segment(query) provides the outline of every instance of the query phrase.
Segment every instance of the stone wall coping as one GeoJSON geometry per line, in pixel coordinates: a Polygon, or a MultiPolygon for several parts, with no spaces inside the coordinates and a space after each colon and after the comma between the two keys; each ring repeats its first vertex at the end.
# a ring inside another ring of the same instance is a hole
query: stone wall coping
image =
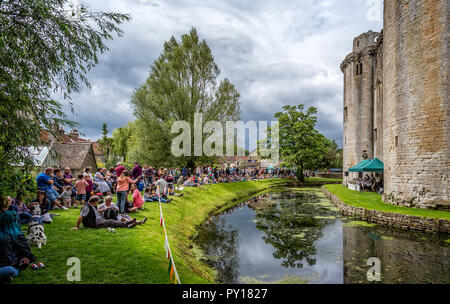
{"type": "Polygon", "coordinates": [[[450,221],[445,219],[425,217],[388,212],[376,210],[370,210],[363,207],[356,207],[345,203],[323,186],[321,188],[324,193],[338,208],[341,214],[349,216],[366,221],[375,223],[391,227],[414,231],[420,231],[437,234],[437,233],[450,234],[450,221]]]}

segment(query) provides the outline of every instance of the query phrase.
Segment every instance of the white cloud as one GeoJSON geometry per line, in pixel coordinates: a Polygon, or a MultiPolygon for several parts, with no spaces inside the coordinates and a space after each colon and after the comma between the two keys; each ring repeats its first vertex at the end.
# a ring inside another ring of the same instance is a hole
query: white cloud
{"type": "Polygon", "coordinates": [[[110,51],[100,56],[99,64],[89,73],[88,77],[93,87],[91,91],[84,89],[72,97],[77,115],[75,119],[80,121],[82,132],[92,139],[100,137],[101,123],[106,120],[111,130],[121,126],[133,118],[131,108],[128,103],[134,89],[139,87],[148,75],[149,67],[161,52],[163,43],[173,36],[178,38],[192,27],[196,27],[201,37],[206,39],[222,72],[221,77],[227,77],[237,86],[241,94],[242,120],[272,120],[273,114],[287,104],[301,103],[318,108],[319,129],[327,136],[342,142],[342,74],[339,68],[340,63],[351,50],[353,38],[369,30],[380,31],[382,22],[373,22],[366,19],[368,8],[363,0],[342,0],[338,1],[324,0],[271,1],[207,0],[202,1],[186,0],[175,1],[129,0],[84,0],[85,4],[95,10],[129,13],[132,17],[131,21],[123,26],[125,36],[108,43],[110,51]]]}

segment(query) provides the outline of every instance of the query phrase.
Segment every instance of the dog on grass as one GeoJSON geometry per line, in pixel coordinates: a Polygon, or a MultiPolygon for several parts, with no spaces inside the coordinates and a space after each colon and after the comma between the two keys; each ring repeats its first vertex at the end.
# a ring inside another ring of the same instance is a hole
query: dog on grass
{"type": "Polygon", "coordinates": [[[29,221],[28,224],[28,228],[27,239],[30,246],[36,246],[41,249],[41,246],[46,244],[46,240],[47,240],[46,236],[44,232],[44,223],[41,216],[41,210],[39,205],[36,205],[33,210],[32,212],[32,216],[29,221]]]}

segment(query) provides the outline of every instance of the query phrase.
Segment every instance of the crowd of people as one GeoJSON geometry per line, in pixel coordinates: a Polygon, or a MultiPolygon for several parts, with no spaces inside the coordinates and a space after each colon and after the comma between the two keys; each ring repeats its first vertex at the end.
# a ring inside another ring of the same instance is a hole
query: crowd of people
{"type": "Polygon", "coordinates": [[[383,188],[383,183],[381,177],[378,173],[375,173],[375,175],[370,175],[366,174],[364,177],[360,178],[354,178],[350,183],[354,185],[357,185],[357,189],[359,189],[359,191],[369,191],[376,192],[380,194],[382,194],[384,189],[383,188]]]}
{"type": "Polygon", "coordinates": [[[34,215],[33,210],[39,205],[42,223],[47,224],[51,223],[58,214],[50,211],[56,209],[65,210],[69,208],[81,208],[80,213],[75,225],[71,230],[78,230],[82,223],[85,228],[108,228],[117,227],[132,228],[145,223],[148,218],[139,221],[129,215],[143,210],[145,202],[158,202],[169,203],[173,200],[169,196],[182,196],[181,190],[185,187],[201,187],[211,184],[225,183],[273,178],[287,178],[296,176],[294,170],[249,168],[245,169],[231,168],[222,169],[208,165],[199,166],[192,170],[188,168],[156,168],[149,166],[142,166],[136,162],[131,170],[120,163],[110,169],[98,168],[97,172],[93,173],[91,168],[84,168],[83,173],[73,177],[71,168],[47,168],[36,177],[37,190],[36,197],[28,202],[24,201],[21,193],[17,193],[16,198],[6,197],[1,197],[0,206],[0,281],[11,281],[23,269],[36,260],[20,226],[27,225],[34,215]],[[117,200],[114,204],[114,194],[117,200]]]}

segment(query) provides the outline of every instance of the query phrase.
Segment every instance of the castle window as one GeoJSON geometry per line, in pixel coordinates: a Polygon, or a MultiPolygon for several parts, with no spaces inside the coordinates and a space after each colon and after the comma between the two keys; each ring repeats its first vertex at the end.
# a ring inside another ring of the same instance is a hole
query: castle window
{"type": "Polygon", "coordinates": [[[359,41],[357,41],[357,47],[359,47],[359,41]]]}
{"type": "Polygon", "coordinates": [[[374,139],[377,140],[377,129],[374,129],[374,139]]]}
{"type": "Polygon", "coordinates": [[[395,136],[395,147],[398,147],[398,136],[395,136]]]}
{"type": "Polygon", "coordinates": [[[357,76],[360,75],[362,75],[363,69],[363,64],[360,62],[359,61],[356,65],[356,67],[355,72],[357,76]]]}
{"type": "Polygon", "coordinates": [[[348,122],[347,121],[347,113],[348,115],[347,111],[347,107],[344,107],[344,123],[348,122]]]}
{"type": "Polygon", "coordinates": [[[344,137],[344,144],[346,144],[346,137],[344,137]]]}

